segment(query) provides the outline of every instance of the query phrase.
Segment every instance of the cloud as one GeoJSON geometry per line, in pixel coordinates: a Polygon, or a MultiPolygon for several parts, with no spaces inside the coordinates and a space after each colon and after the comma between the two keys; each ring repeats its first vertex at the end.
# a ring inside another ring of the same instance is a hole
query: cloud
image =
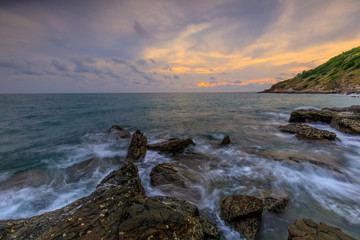
{"type": "Polygon", "coordinates": [[[66,65],[55,59],[54,58],[51,62],[52,67],[53,66],[59,71],[67,73],[68,71],[68,69],[66,65]]]}
{"type": "Polygon", "coordinates": [[[143,39],[147,39],[150,38],[150,35],[144,27],[137,21],[135,21],[134,25],[134,29],[139,36],[143,39]]]}
{"type": "Polygon", "coordinates": [[[138,65],[144,66],[148,63],[144,60],[142,59],[140,59],[136,62],[138,65]]]}
{"type": "Polygon", "coordinates": [[[173,78],[175,79],[179,79],[181,78],[177,75],[174,75],[173,78]]]}

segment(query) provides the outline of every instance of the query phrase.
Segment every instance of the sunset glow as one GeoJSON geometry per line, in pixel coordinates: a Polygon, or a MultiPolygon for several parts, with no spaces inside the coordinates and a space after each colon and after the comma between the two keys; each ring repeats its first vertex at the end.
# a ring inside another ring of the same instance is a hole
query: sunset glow
{"type": "Polygon", "coordinates": [[[108,0],[105,5],[97,1],[86,1],[86,8],[78,1],[64,3],[56,0],[33,4],[29,0],[20,5],[10,2],[0,4],[0,23],[2,27],[2,38],[0,38],[0,91],[4,93],[20,92],[164,92],[201,91],[210,88],[217,91],[259,91],[270,87],[273,83],[293,77],[298,73],[318,66],[330,58],[360,45],[360,30],[358,26],[360,19],[360,1],[354,0],[308,1],[296,0],[292,1],[274,0],[267,1],[233,0],[220,1],[172,2],[159,0],[154,4],[148,1],[118,1],[108,0]]]}

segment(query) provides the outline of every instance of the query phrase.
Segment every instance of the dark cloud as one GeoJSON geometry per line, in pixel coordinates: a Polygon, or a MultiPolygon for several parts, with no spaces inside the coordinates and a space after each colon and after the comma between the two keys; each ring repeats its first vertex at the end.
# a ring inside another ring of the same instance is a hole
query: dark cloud
{"type": "Polygon", "coordinates": [[[90,59],[86,57],[84,58],[73,58],[72,61],[75,65],[74,72],[79,73],[92,73],[98,75],[99,75],[103,72],[97,68],[96,65],[90,64],[94,62],[88,60],[90,59]]]}
{"type": "Polygon", "coordinates": [[[153,63],[157,63],[156,62],[154,59],[150,58],[149,57],[149,61],[153,63]]]}
{"type": "Polygon", "coordinates": [[[275,79],[280,80],[280,81],[284,79],[285,78],[280,77],[276,77],[275,79]]]}
{"type": "Polygon", "coordinates": [[[243,82],[239,80],[237,80],[232,83],[238,83],[239,84],[243,82]]]}
{"type": "Polygon", "coordinates": [[[148,82],[151,83],[152,83],[161,82],[155,79],[151,76],[140,70],[134,65],[130,64],[129,62],[124,59],[118,57],[114,57],[110,59],[115,63],[120,64],[127,66],[130,70],[131,68],[132,72],[139,75],[148,82]]]}
{"type": "Polygon", "coordinates": [[[177,75],[174,75],[173,78],[175,79],[179,79],[181,78],[177,75]]]}
{"type": "Polygon", "coordinates": [[[33,63],[25,59],[20,60],[22,61],[6,60],[0,60],[0,68],[4,68],[9,70],[16,74],[32,75],[39,76],[44,75],[44,72],[40,70],[39,66],[37,66],[33,63]]]}
{"type": "Polygon", "coordinates": [[[150,35],[144,27],[137,21],[135,21],[134,25],[134,29],[139,36],[143,39],[147,39],[150,38],[150,35]]]}
{"type": "Polygon", "coordinates": [[[138,65],[144,66],[148,63],[144,60],[142,59],[140,59],[136,62],[138,65]]]}
{"type": "Polygon", "coordinates": [[[280,73],[280,76],[288,75],[286,73],[280,73]]]}
{"type": "Polygon", "coordinates": [[[162,68],[164,70],[172,71],[172,70],[171,66],[167,65],[162,68]]]}
{"type": "Polygon", "coordinates": [[[208,79],[212,80],[216,80],[216,78],[215,77],[211,77],[208,79]]]}
{"type": "Polygon", "coordinates": [[[52,67],[53,66],[59,71],[67,73],[68,71],[68,69],[66,65],[57,60],[53,59],[51,62],[52,67]]]}

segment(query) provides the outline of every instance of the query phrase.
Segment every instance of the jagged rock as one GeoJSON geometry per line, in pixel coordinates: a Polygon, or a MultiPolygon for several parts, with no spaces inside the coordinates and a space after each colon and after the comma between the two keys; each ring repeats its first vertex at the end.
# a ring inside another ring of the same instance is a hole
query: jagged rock
{"type": "Polygon", "coordinates": [[[304,109],[300,109],[292,112],[290,117],[289,122],[298,122],[296,123],[305,122],[321,122],[330,124],[330,126],[342,132],[355,135],[360,135],[360,105],[354,105],[354,106],[343,108],[324,108],[321,110],[308,109],[308,110],[304,109]]]}
{"type": "Polygon", "coordinates": [[[146,147],[150,150],[157,151],[162,153],[166,153],[173,154],[182,152],[190,145],[196,145],[193,141],[192,139],[184,139],[172,138],[166,141],[154,144],[150,144],[146,147]]]}
{"type": "Polygon", "coordinates": [[[141,160],[145,157],[146,153],[147,138],[143,134],[141,131],[137,130],[132,136],[132,140],[130,144],[128,150],[126,158],[125,156],[125,161],[129,161],[136,162],[141,160]]]}
{"type": "Polygon", "coordinates": [[[28,239],[37,239],[41,240],[54,239],[149,239],[219,239],[220,235],[216,226],[205,219],[198,216],[198,211],[196,207],[187,202],[167,197],[153,198],[145,196],[145,192],[138,175],[137,167],[132,162],[127,162],[118,170],[114,171],[104,178],[91,195],[78,200],[63,208],[34,217],[16,220],[8,220],[0,221],[0,239],[4,240],[13,239],[23,240],[28,239]]]}
{"type": "Polygon", "coordinates": [[[263,207],[263,203],[261,199],[252,196],[240,195],[233,196],[227,197],[220,201],[220,206],[221,216],[228,224],[233,225],[238,232],[244,237],[248,239],[254,239],[260,227],[261,223],[263,207]]]}
{"type": "Polygon", "coordinates": [[[301,239],[308,240],[355,240],[355,239],[343,233],[340,229],[326,224],[322,222],[319,224],[310,219],[304,218],[296,221],[294,225],[288,226],[288,231],[289,233],[288,240],[303,240],[301,239]]]}
{"type": "Polygon", "coordinates": [[[356,115],[342,114],[335,114],[331,122],[330,126],[342,132],[355,135],[360,135],[360,114],[356,115]]]}
{"type": "Polygon", "coordinates": [[[304,109],[298,109],[300,110],[292,111],[290,117],[289,122],[299,123],[304,122],[321,122],[330,124],[333,114],[332,112],[324,110],[304,109]]]}
{"type": "Polygon", "coordinates": [[[321,130],[310,126],[305,124],[297,123],[293,123],[295,124],[289,124],[284,126],[280,126],[279,129],[280,131],[288,133],[296,133],[296,137],[300,138],[304,138],[312,140],[321,140],[325,139],[330,140],[335,140],[336,138],[336,134],[325,130],[321,130]]]}
{"type": "Polygon", "coordinates": [[[289,192],[283,189],[266,189],[266,190],[259,192],[257,195],[263,202],[264,209],[271,212],[275,213],[279,213],[283,211],[286,207],[289,200],[290,196],[289,192]]]}
{"type": "Polygon", "coordinates": [[[118,125],[114,125],[109,128],[108,133],[114,135],[118,138],[131,138],[131,135],[129,131],[118,125]]]}
{"type": "Polygon", "coordinates": [[[223,146],[225,146],[231,144],[231,141],[229,136],[225,136],[220,145],[223,146]]]}
{"type": "Polygon", "coordinates": [[[184,169],[180,167],[170,163],[163,163],[165,164],[160,164],[154,167],[150,174],[150,178],[151,176],[150,182],[153,186],[157,186],[167,184],[172,184],[179,187],[188,187],[192,185],[190,180],[194,180],[184,169]]]}

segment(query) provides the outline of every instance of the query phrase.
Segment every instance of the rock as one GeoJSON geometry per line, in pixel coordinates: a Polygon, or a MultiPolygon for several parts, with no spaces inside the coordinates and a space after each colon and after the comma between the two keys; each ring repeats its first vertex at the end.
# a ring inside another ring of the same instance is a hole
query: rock
{"type": "Polygon", "coordinates": [[[225,136],[220,145],[223,146],[225,146],[231,144],[231,141],[229,136],[225,136]]]}
{"type": "Polygon", "coordinates": [[[137,167],[131,162],[127,162],[118,170],[114,171],[104,178],[93,193],[86,197],[80,199],[63,208],[34,217],[16,220],[6,220],[0,221],[0,239],[4,240],[11,239],[23,240],[28,239],[130,239],[209,239],[219,239],[220,235],[217,227],[206,219],[199,217],[195,206],[185,201],[167,197],[146,197],[144,189],[139,178],[137,167]]]}
{"type": "Polygon", "coordinates": [[[240,195],[236,195],[225,198],[220,201],[220,206],[221,216],[228,224],[233,225],[238,232],[244,237],[248,239],[254,239],[260,227],[261,223],[262,214],[263,208],[263,203],[261,199],[252,196],[240,195]]]}
{"type": "Polygon", "coordinates": [[[110,127],[108,131],[109,134],[117,136],[115,137],[117,138],[131,138],[131,135],[129,131],[118,125],[114,125],[110,127]]]}
{"type": "Polygon", "coordinates": [[[286,207],[290,197],[290,193],[287,191],[283,189],[267,189],[263,191],[262,191],[257,194],[260,199],[262,199],[264,208],[266,210],[275,213],[279,213],[283,211],[286,207]]]}
{"type": "Polygon", "coordinates": [[[321,110],[308,109],[308,110],[304,109],[300,109],[292,112],[290,117],[289,122],[298,122],[296,123],[305,122],[321,122],[330,124],[330,126],[342,132],[355,135],[360,135],[360,105],[354,105],[354,106],[343,108],[324,108],[321,110]]]}
{"type": "Polygon", "coordinates": [[[342,132],[355,135],[360,135],[360,114],[356,115],[358,116],[353,115],[343,114],[335,114],[333,118],[332,119],[330,126],[342,132]]]}
{"type": "Polygon", "coordinates": [[[141,131],[137,130],[132,136],[132,140],[128,149],[127,156],[125,157],[125,161],[129,161],[136,162],[141,160],[145,157],[146,153],[147,138],[143,134],[141,131]]]}
{"type": "Polygon", "coordinates": [[[330,140],[335,140],[336,138],[336,134],[325,130],[321,130],[310,126],[305,124],[297,123],[293,123],[295,124],[289,124],[284,126],[280,126],[279,129],[280,131],[288,133],[296,133],[296,137],[300,138],[304,138],[312,140],[321,140],[325,139],[330,140]]]}
{"type": "Polygon", "coordinates": [[[317,240],[355,240],[355,239],[343,233],[340,229],[326,224],[322,222],[319,224],[310,219],[304,218],[296,221],[294,225],[288,226],[288,231],[289,233],[288,240],[317,240]]]}
{"type": "Polygon", "coordinates": [[[190,181],[188,180],[194,180],[184,169],[180,167],[170,163],[163,163],[165,164],[160,164],[154,167],[150,174],[150,178],[151,176],[150,182],[153,186],[157,186],[167,184],[172,184],[179,187],[184,187],[184,188],[188,187],[192,185],[190,181]]]}
{"type": "Polygon", "coordinates": [[[193,141],[192,139],[184,139],[172,138],[168,140],[160,143],[146,145],[149,150],[157,151],[163,153],[173,154],[182,152],[190,145],[196,145],[193,141]]]}
{"type": "Polygon", "coordinates": [[[322,110],[306,109],[298,109],[300,110],[292,111],[290,117],[289,122],[299,123],[304,122],[321,122],[330,124],[333,114],[331,111],[322,110]]]}

